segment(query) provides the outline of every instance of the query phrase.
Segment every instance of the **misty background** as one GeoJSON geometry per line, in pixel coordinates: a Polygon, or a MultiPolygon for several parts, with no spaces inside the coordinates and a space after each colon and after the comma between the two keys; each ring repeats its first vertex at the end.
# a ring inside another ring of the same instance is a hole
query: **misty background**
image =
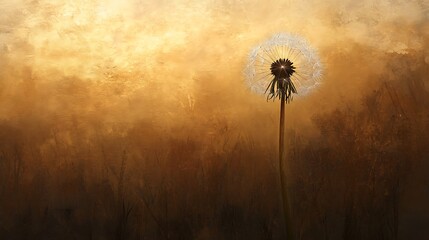
{"type": "Polygon", "coordinates": [[[286,109],[287,168],[294,211],[295,227],[300,239],[427,239],[429,235],[429,150],[429,2],[424,0],[306,1],[187,1],[183,0],[161,1],[96,1],[0,0],[0,238],[17,239],[283,239],[278,191],[277,168],[278,101],[267,102],[265,97],[252,93],[245,84],[243,72],[250,49],[279,31],[296,33],[307,39],[318,50],[325,68],[321,86],[309,96],[296,98],[286,109]]]}

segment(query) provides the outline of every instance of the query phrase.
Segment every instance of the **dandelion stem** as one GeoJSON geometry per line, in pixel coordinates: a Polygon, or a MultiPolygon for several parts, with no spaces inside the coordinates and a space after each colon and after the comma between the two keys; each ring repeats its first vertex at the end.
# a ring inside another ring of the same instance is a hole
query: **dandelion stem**
{"type": "Polygon", "coordinates": [[[281,190],[281,195],[283,212],[285,223],[285,227],[287,240],[293,240],[292,222],[290,211],[290,206],[287,191],[287,184],[283,166],[284,160],[284,147],[285,113],[285,93],[283,90],[281,95],[280,116],[279,139],[279,170],[281,190]]]}

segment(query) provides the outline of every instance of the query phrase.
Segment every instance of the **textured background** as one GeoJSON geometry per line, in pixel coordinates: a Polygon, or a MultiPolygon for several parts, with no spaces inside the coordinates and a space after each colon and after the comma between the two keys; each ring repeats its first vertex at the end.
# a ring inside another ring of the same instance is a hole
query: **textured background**
{"type": "Polygon", "coordinates": [[[278,102],[266,102],[265,97],[252,94],[245,85],[243,73],[250,49],[276,32],[293,32],[305,37],[318,50],[325,68],[322,85],[314,93],[287,106],[286,114],[288,171],[295,212],[295,228],[302,239],[394,239],[427,239],[429,222],[428,148],[429,138],[429,4],[426,0],[300,1],[204,1],[142,1],[94,1],[0,0],[0,239],[281,239],[283,232],[279,211],[276,160],[278,113],[278,102]]]}

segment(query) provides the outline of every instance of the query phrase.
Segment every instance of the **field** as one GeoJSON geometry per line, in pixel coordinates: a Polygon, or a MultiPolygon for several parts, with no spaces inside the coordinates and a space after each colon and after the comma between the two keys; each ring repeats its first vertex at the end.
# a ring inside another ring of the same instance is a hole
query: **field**
{"type": "MultiPolygon", "coordinates": [[[[298,97],[286,106],[286,171],[291,199],[293,226],[297,239],[349,240],[368,239],[402,239],[429,240],[429,70],[427,10],[413,19],[407,5],[390,15],[391,4],[382,12],[350,11],[350,19],[334,11],[337,1],[312,6],[295,4],[292,12],[295,20],[274,21],[283,11],[269,9],[253,0],[245,10],[239,2],[195,3],[195,10],[174,0],[175,11],[163,4],[145,4],[152,14],[140,15],[131,11],[134,5],[129,3],[123,16],[101,17],[91,15],[93,7],[84,2],[69,20],[64,5],[38,1],[22,1],[23,7],[0,0],[0,9],[10,9],[0,20],[0,239],[117,239],[213,240],[228,239],[285,239],[278,173],[278,101],[266,101],[266,97],[251,93],[243,80],[243,72],[248,52],[255,43],[290,23],[292,31],[301,31],[319,49],[325,70],[320,88],[307,97],[298,97]],[[301,28],[300,7],[321,18],[301,28]]],[[[115,13],[116,4],[104,14],[115,13]]],[[[423,6],[419,1],[410,1],[419,8],[423,6]]]]}

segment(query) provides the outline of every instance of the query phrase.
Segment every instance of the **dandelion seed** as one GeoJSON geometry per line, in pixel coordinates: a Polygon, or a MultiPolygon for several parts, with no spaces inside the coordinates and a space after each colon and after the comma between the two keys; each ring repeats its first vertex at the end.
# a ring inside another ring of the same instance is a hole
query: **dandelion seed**
{"type": "Polygon", "coordinates": [[[252,49],[245,71],[246,82],[252,91],[259,94],[267,94],[267,99],[271,99],[280,98],[283,93],[285,94],[285,101],[289,103],[295,93],[300,96],[305,96],[319,85],[323,70],[323,67],[316,51],[301,36],[285,33],[276,34],[276,35],[252,49]]]}

